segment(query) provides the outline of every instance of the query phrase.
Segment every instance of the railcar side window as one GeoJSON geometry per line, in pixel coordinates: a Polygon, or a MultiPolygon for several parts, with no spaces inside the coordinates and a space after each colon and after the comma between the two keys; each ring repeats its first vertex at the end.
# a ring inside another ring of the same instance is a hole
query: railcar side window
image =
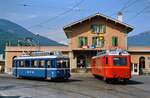
{"type": "Polygon", "coordinates": [[[58,60],[57,61],[57,68],[69,68],[70,66],[69,67],[70,63],[69,65],[69,60],[60,59],[58,60]]]}
{"type": "Polygon", "coordinates": [[[127,58],[123,57],[114,57],[113,61],[114,63],[114,65],[119,66],[126,66],[127,64],[127,58]]]}
{"type": "Polygon", "coordinates": [[[32,60],[31,63],[31,67],[36,67],[37,65],[37,61],[36,60],[32,60]]]}
{"type": "Polygon", "coordinates": [[[45,60],[41,60],[41,66],[39,67],[44,67],[45,65],[45,60]]]}
{"type": "Polygon", "coordinates": [[[32,60],[31,63],[31,67],[34,67],[34,60],[32,60]]]}
{"type": "Polygon", "coordinates": [[[63,60],[62,67],[65,68],[69,68],[69,60],[63,60]]]}
{"type": "Polygon", "coordinates": [[[25,67],[30,67],[30,61],[29,60],[25,60],[25,67]]]}
{"type": "Polygon", "coordinates": [[[51,68],[52,63],[51,60],[48,60],[47,63],[48,68],[51,68]]]}
{"type": "Polygon", "coordinates": [[[45,65],[45,60],[42,60],[38,61],[38,67],[43,68],[45,65]]]}
{"type": "Polygon", "coordinates": [[[19,62],[21,63],[20,64],[19,63],[20,67],[25,67],[25,61],[23,60],[19,62]]]}
{"type": "Polygon", "coordinates": [[[57,68],[62,68],[62,66],[63,60],[57,60],[57,68]]]}

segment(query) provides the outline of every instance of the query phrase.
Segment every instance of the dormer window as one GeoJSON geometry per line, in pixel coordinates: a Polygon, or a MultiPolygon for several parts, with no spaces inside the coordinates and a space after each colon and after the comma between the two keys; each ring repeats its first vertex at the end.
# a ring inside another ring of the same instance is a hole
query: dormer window
{"type": "Polygon", "coordinates": [[[105,33],[106,30],[106,26],[102,24],[95,24],[91,25],[91,32],[94,33],[105,33]]]}

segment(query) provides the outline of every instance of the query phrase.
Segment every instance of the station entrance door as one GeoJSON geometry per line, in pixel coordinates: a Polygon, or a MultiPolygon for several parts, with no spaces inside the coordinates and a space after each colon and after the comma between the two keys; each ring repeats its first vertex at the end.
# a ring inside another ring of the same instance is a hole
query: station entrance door
{"type": "Polygon", "coordinates": [[[135,63],[133,64],[132,65],[132,75],[139,75],[139,64],[135,63]]]}

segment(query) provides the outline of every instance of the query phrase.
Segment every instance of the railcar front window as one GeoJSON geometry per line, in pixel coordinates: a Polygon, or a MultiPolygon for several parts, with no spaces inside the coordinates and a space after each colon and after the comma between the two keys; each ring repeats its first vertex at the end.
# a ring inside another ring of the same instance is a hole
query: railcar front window
{"type": "Polygon", "coordinates": [[[127,58],[123,57],[114,57],[113,61],[115,66],[126,66],[127,64],[127,58]]]}
{"type": "Polygon", "coordinates": [[[69,68],[69,60],[65,60],[61,59],[57,61],[57,68],[69,68]]]}

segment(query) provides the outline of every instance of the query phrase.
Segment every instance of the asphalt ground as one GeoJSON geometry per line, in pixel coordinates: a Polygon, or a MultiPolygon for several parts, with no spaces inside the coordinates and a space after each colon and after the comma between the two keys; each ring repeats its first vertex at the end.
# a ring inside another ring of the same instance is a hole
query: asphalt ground
{"type": "Polygon", "coordinates": [[[105,82],[92,76],[90,73],[72,73],[72,77],[67,81],[54,81],[48,80],[34,79],[20,78],[18,79],[12,76],[13,75],[4,74],[0,74],[0,98],[150,98],[150,76],[133,76],[131,80],[126,83],[116,83],[108,84],[105,82]]]}

